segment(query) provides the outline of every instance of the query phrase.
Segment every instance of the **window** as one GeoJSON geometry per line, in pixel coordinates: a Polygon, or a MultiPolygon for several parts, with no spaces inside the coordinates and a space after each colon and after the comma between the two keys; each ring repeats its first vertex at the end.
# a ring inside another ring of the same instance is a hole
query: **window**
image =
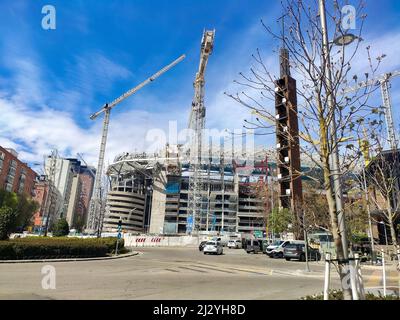
{"type": "Polygon", "coordinates": [[[18,163],[14,160],[13,159],[10,163],[10,165],[8,173],[6,180],[6,189],[7,191],[11,191],[13,186],[16,170],[17,164],[18,163]]]}
{"type": "Polygon", "coordinates": [[[22,193],[24,190],[26,177],[26,173],[25,169],[22,169],[21,174],[19,180],[19,182],[18,193],[22,193]]]}
{"type": "Polygon", "coordinates": [[[0,173],[2,170],[3,164],[5,157],[4,152],[3,154],[0,150],[0,173]]]}

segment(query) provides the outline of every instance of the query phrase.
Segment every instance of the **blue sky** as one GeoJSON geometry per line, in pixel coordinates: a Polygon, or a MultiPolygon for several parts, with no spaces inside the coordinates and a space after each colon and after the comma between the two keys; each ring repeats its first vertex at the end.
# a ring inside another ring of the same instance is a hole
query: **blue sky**
{"type": "MultiPolygon", "coordinates": [[[[239,72],[248,70],[251,63],[251,54],[260,47],[274,69],[277,59],[271,51],[277,47],[265,33],[260,23],[261,18],[272,25],[281,14],[279,1],[253,0],[169,0],[124,0],[115,1],[71,0],[55,1],[1,0],[0,45],[0,145],[15,148],[24,160],[32,164],[42,162],[43,156],[50,153],[51,148],[57,148],[63,156],[75,156],[77,152],[83,153],[89,163],[96,164],[102,119],[91,121],[88,117],[106,102],[112,100],[185,52],[188,58],[113,110],[106,158],[111,161],[118,152],[147,149],[146,133],[153,129],[167,130],[169,120],[177,120],[179,129],[186,127],[193,93],[192,83],[198,66],[201,35],[204,28],[216,29],[214,52],[210,59],[206,76],[207,127],[222,129],[242,128],[244,118],[249,118],[248,112],[226,97],[223,92],[237,90],[232,83],[239,72]],[[46,3],[56,7],[57,30],[41,29],[42,8],[46,3]]],[[[367,1],[368,18],[364,33],[366,44],[371,43],[375,54],[385,53],[389,56],[381,67],[382,72],[400,68],[400,2],[396,0],[367,1]]],[[[400,103],[400,80],[393,81],[393,101],[396,108],[400,103]]],[[[274,142],[270,137],[257,141],[270,147],[274,142]]],[[[396,122],[400,123],[400,112],[395,112],[396,122]]]]}

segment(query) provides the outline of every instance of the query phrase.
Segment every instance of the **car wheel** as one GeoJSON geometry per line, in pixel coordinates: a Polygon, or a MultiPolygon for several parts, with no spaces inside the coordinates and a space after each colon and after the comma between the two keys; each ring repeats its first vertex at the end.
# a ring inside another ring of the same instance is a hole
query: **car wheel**
{"type": "Polygon", "coordinates": [[[276,253],[276,257],[279,258],[283,258],[283,254],[284,253],[280,252],[277,254],[276,253]]]}
{"type": "Polygon", "coordinates": [[[290,258],[285,258],[286,261],[290,261],[292,259],[290,258]]]}
{"type": "Polygon", "coordinates": [[[304,262],[306,259],[305,260],[305,256],[303,253],[300,257],[300,261],[304,262]]]}

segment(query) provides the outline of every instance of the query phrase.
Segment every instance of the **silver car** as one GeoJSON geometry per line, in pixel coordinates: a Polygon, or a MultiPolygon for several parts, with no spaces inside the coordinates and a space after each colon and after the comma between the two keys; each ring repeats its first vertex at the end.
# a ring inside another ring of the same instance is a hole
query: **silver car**
{"type": "Polygon", "coordinates": [[[213,254],[222,255],[223,253],[223,248],[220,242],[216,241],[208,241],[205,245],[205,246],[203,250],[204,254],[213,254]]]}
{"type": "Polygon", "coordinates": [[[229,240],[227,246],[229,248],[241,249],[242,248],[242,244],[241,240],[235,239],[237,240],[229,240]]]}

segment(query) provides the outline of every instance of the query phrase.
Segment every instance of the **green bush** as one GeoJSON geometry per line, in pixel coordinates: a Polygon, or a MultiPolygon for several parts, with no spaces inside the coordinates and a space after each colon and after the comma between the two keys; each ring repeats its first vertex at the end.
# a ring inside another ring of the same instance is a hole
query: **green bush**
{"type": "MultiPolygon", "coordinates": [[[[377,296],[373,294],[369,293],[367,293],[365,298],[367,298],[364,300],[400,300],[399,297],[392,295],[388,295],[385,297],[380,294],[377,296]]],[[[343,292],[340,290],[330,290],[329,293],[329,300],[343,300],[343,292]]],[[[301,300],[323,300],[324,296],[322,292],[319,294],[312,295],[306,296],[301,298],[301,300]]]]}
{"type": "Polygon", "coordinates": [[[15,224],[16,220],[17,217],[15,213],[11,208],[4,206],[0,208],[0,240],[4,240],[9,238],[8,237],[11,231],[15,224]]]}
{"type": "Polygon", "coordinates": [[[68,223],[65,218],[62,218],[58,220],[53,229],[53,236],[56,237],[60,237],[67,236],[69,233],[69,227],[68,223]]]}
{"type": "MultiPolygon", "coordinates": [[[[0,260],[7,260],[39,259],[62,258],[75,258],[98,257],[106,256],[114,252],[117,239],[115,238],[91,238],[87,239],[60,237],[59,238],[37,237],[29,237],[3,241],[0,241],[0,260]]],[[[120,250],[124,248],[124,244],[123,240],[120,240],[119,245],[120,250]]]]}

